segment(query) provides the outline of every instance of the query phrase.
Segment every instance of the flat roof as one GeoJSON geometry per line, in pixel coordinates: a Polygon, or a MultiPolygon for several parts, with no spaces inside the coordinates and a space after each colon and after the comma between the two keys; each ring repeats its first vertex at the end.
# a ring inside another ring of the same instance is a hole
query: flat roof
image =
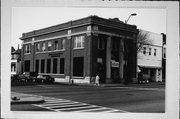
{"type": "Polygon", "coordinates": [[[93,15],[79,19],[71,21],[70,21],[60,24],[48,27],[40,29],[25,33],[23,33],[21,38],[20,38],[21,40],[31,37],[33,37],[49,33],[58,31],[71,29],[71,28],[83,26],[92,24],[99,25],[107,26],[112,27],[118,29],[129,29],[133,31],[134,33],[137,29],[138,28],[134,25],[125,24],[125,23],[116,18],[112,18],[108,19],[103,18],[93,15]]]}

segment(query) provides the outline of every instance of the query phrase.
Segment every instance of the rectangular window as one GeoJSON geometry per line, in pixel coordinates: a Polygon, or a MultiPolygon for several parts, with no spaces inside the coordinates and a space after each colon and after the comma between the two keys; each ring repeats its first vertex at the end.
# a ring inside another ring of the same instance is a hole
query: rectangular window
{"type": "Polygon", "coordinates": [[[143,50],[143,54],[146,54],[146,47],[144,47],[143,50]]]}
{"type": "Polygon", "coordinates": [[[163,52],[163,58],[166,58],[166,48],[162,48],[164,49],[163,52]]]}
{"type": "Polygon", "coordinates": [[[57,59],[53,59],[53,73],[57,73],[57,59]]]}
{"type": "Polygon", "coordinates": [[[156,54],[157,50],[155,48],[154,50],[154,56],[156,56],[156,54]]]}
{"type": "Polygon", "coordinates": [[[30,72],[30,60],[26,60],[25,62],[24,69],[25,72],[30,72]]]}
{"type": "Polygon", "coordinates": [[[145,75],[149,74],[149,73],[148,69],[144,68],[143,67],[143,72],[142,70],[143,74],[147,74],[145,75]]]}
{"type": "Polygon", "coordinates": [[[58,41],[55,41],[55,50],[58,50],[58,41]]]}
{"type": "MultiPolygon", "coordinates": [[[[98,49],[104,49],[104,44],[105,46],[104,41],[101,37],[101,40],[99,37],[98,42],[98,49]]],[[[114,44],[113,43],[113,45],[114,45],[114,44]]]]}
{"type": "Polygon", "coordinates": [[[83,77],[84,67],[84,58],[82,57],[76,57],[74,58],[73,59],[73,76],[83,77]]]}
{"type": "Polygon", "coordinates": [[[64,60],[65,62],[64,58],[61,58],[60,61],[60,74],[64,74],[64,69],[65,64],[64,60]]]}
{"type": "Polygon", "coordinates": [[[30,53],[30,44],[26,44],[28,45],[25,45],[25,53],[30,53]]]}
{"type": "Polygon", "coordinates": [[[52,43],[51,41],[48,41],[48,51],[51,51],[52,43]]]}
{"type": "Polygon", "coordinates": [[[65,39],[64,39],[62,40],[61,41],[61,45],[60,49],[62,50],[65,49],[65,39]]]}
{"type": "Polygon", "coordinates": [[[151,48],[149,48],[149,55],[151,55],[151,48]]]}
{"type": "Polygon", "coordinates": [[[76,36],[74,39],[74,48],[84,48],[84,38],[86,37],[82,36],[76,36]]]}
{"type": "Polygon", "coordinates": [[[46,49],[46,42],[43,42],[42,45],[42,51],[45,51],[46,49]]]}
{"type": "Polygon", "coordinates": [[[39,52],[40,50],[40,43],[36,43],[35,47],[36,45],[36,52],[39,52]]]}
{"type": "Polygon", "coordinates": [[[41,73],[44,73],[45,61],[46,60],[41,60],[41,73]]]}
{"type": "Polygon", "coordinates": [[[39,60],[36,60],[36,65],[35,72],[39,73],[39,60]]]}
{"type": "Polygon", "coordinates": [[[51,73],[51,59],[47,59],[47,73],[51,73]]]}

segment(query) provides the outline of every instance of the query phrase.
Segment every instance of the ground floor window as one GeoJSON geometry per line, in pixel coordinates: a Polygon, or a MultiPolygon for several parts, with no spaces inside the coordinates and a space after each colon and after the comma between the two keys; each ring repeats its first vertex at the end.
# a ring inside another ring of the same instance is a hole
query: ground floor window
{"type": "Polygon", "coordinates": [[[39,60],[36,60],[36,65],[35,72],[37,72],[38,74],[39,70],[39,60]]]}
{"type": "Polygon", "coordinates": [[[57,59],[53,59],[53,73],[57,73],[57,59]]]}
{"type": "Polygon", "coordinates": [[[47,59],[47,71],[45,72],[50,73],[51,71],[51,59],[47,59]]]}
{"type": "Polygon", "coordinates": [[[73,76],[83,77],[84,67],[84,58],[82,57],[76,57],[74,58],[73,59],[73,76]]]}
{"type": "Polygon", "coordinates": [[[17,64],[13,63],[11,65],[11,71],[14,72],[16,71],[16,65],[17,64]]]}
{"type": "Polygon", "coordinates": [[[44,58],[42,61],[41,59],[41,73],[44,73],[45,62],[44,58]]]}
{"type": "Polygon", "coordinates": [[[26,72],[30,72],[30,60],[26,60],[24,66],[24,71],[26,72]]]}
{"type": "Polygon", "coordinates": [[[60,61],[60,74],[64,74],[64,64],[65,66],[64,58],[61,58],[60,61]]]}

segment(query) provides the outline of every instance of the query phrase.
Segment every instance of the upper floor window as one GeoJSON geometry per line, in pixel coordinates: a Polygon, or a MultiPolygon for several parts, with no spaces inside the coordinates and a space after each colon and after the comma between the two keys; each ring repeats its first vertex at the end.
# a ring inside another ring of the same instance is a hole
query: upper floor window
{"type": "Polygon", "coordinates": [[[143,54],[146,54],[146,47],[144,47],[143,50],[143,54]]]}
{"type": "Polygon", "coordinates": [[[50,51],[52,46],[52,42],[50,41],[48,41],[48,51],[50,51]]]}
{"type": "Polygon", "coordinates": [[[39,52],[40,50],[40,43],[36,43],[36,51],[39,52]]]}
{"type": "Polygon", "coordinates": [[[149,48],[149,55],[151,55],[151,48],[149,48]]]}
{"type": "Polygon", "coordinates": [[[163,58],[166,58],[166,48],[163,48],[163,58]]]}
{"type": "Polygon", "coordinates": [[[42,51],[45,51],[46,49],[46,43],[44,41],[42,44],[42,51]]]}
{"type": "Polygon", "coordinates": [[[58,41],[56,39],[55,44],[55,50],[58,50],[58,41]]]}
{"type": "Polygon", "coordinates": [[[156,54],[157,50],[155,48],[154,50],[154,56],[156,56],[156,54]]]}
{"type": "Polygon", "coordinates": [[[76,36],[74,39],[74,48],[84,48],[84,36],[76,36]]]}
{"type": "MultiPolygon", "coordinates": [[[[104,49],[104,44],[105,44],[103,39],[100,39],[99,37],[98,42],[98,49],[104,49]]],[[[113,47],[115,45],[113,42],[113,47]]]]}
{"type": "Polygon", "coordinates": [[[60,49],[65,49],[65,39],[61,40],[61,44],[60,42],[61,46],[60,49]]]}
{"type": "Polygon", "coordinates": [[[31,48],[30,50],[30,44],[26,44],[28,45],[25,45],[25,53],[30,53],[31,48]]]}

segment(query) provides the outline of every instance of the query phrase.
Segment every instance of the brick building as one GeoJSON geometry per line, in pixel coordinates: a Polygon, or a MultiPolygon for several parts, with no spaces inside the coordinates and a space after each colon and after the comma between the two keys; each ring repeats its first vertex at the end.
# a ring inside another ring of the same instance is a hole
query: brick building
{"type": "Polygon", "coordinates": [[[136,78],[137,56],[136,45],[138,31],[136,26],[132,25],[125,24],[117,19],[107,19],[101,18],[97,16],[90,16],[84,18],[53,26],[41,29],[26,33],[23,33],[21,38],[22,42],[22,58],[23,72],[37,72],[40,74],[47,74],[53,76],[57,81],[64,82],[71,82],[72,80],[76,83],[91,83],[96,75],[99,74],[100,76],[100,83],[120,82],[119,83],[132,81],[132,79],[136,78]]]}

